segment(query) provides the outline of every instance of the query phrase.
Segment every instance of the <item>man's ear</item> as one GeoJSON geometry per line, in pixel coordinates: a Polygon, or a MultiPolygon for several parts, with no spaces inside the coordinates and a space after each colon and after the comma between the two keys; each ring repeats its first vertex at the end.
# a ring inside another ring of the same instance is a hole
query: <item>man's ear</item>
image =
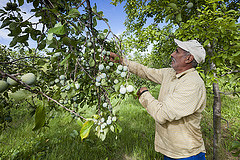
{"type": "Polygon", "coordinates": [[[193,55],[189,54],[191,55],[187,55],[186,58],[185,63],[188,64],[192,62],[194,58],[193,55]]]}

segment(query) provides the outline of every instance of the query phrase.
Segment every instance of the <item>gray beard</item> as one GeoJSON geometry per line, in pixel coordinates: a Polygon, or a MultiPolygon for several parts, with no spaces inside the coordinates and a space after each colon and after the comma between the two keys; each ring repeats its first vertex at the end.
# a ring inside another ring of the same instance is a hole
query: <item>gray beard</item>
{"type": "MultiPolygon", "coordinates": [[[[176,63],[176,61],[172,56],[171,59],[172,61],[170,62],[174,61],[173,62],[176,63]]],[[[172,65],[172,63],[171,64],[171,68],[173,68],[172,65]]]]}

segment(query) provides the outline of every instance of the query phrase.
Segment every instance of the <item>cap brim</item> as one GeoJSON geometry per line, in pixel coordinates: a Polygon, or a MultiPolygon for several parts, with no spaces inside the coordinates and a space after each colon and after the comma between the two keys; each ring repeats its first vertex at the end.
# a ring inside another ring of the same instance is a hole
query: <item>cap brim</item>
{"type": "Polygon", "coordinates": [[[189,51],[186,46],[185,43],[177,39],[174,39],[175,42],[178,46],[179,47],[184,50],[188,52],[189,52],[189,51]]]}

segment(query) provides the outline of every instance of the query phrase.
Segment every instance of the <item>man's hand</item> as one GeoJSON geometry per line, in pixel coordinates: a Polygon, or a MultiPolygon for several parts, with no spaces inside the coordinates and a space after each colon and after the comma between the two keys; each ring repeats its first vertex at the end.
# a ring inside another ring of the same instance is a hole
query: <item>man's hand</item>
{"type": "Polygon", "coordinates": [[[111,61],[115,63],[118,63],[123,64],[123,58],[116,54],[112,52],[111,51],[109,57],[110,61],[111,61]]]}
{"type": "Polygon", "coordinates": [[[139,99],[143,92],[145,92],[149,90],[145,87],[142,87],[138,90],[137,95],[139,99]]]}

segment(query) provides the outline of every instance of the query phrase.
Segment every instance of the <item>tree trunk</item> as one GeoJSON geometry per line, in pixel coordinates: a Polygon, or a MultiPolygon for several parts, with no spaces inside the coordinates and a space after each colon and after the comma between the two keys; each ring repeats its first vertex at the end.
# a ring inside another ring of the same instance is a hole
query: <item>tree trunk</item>
{"type": "MultiPolygon", "coordinates": [[[[213,140],[213,160],[220,160],[220,156],[221,138],[221,100],[219,88],[218,81],[217,83],[213,83],[213,92],[214,96],[213,111],[213,133],[214,131],[213,140]]],[[[208,53],[213,56],[213,47],[215,43],[213,42],[212,46],[210,43],[208,46],[208,53]]],[[[214,63],[215,62],[209,61],[210,62],[210,66],[211,70],[216,70],[216,67],[214,63]]],[[[217,78],[216,72],[215,74],[214,72],[214,77],[217,78]]]]}
{"type": "Polygon", "coordinates": [[[220,156],[221,138],[221,101],[219,87],[218,83],[213,83],[214,102],[213,105],[213,127],[214,131],[213,144],[213,160],[220,160],[220,156]]]}

